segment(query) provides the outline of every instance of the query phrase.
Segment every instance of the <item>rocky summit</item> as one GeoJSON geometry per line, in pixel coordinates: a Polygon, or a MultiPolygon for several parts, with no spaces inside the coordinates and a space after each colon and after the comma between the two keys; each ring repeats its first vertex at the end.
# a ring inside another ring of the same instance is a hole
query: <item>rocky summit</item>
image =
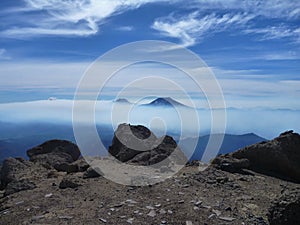
{"type": "MultiPolygon", "coordinates": [[[[142,186],[128,186],[115,183],[105,178],[105,174],[100,173],[88,164],[80,155],[78,147],[74,144],[66,141],[54,140],[47,142],[28,151],[29,161],[21,158],[9,158],[4,161],[1,167],[0,178],[1,184],[0,207],[0,224],[125,224],[150,224],[157,225],[164,224],[181,225],[236,224],[263,225],[267,224],[276,225],[293,225],[300,224],[300,186],[298,178],[299,167],[299,135],[292,132],[286,132],[273,140],[256,144],[226,155],[221,155],[215,158],[210,166],[196,161],[189,163],[176,174],[159,183],[142,186]]],[[[116,131],[112,144],[109,150],[112,156],[123,162],[140,166],[147,165],[154,165],[159,160],[164,159],[177,148],[176,142],[169,136],[158,138],[148,129],[142,126],[133,126],[123,123],[116,131]]],[[[105,164],[112,157],[104,157],[96,159],[105,164]]],[[[168,168],[156,168],[158,174],[168,168]]]]}
{"type": "Polygon", "coordinates": [[[175,163],[181,163],[185,164],[187,160],[185,156],[178,146],[174,139],[168,135],[158,138],[147,128],[143,126],[138,125],[120,124],[116,131],[113,139],[112,144],[109,148],[109,153],[117,159],[123,162],[131,163],[144,166],[151,165],[158,163],[168,158],[172,153],[173,157],[171,158],[177,162],[175,163]],[[179,151],[175,151],[176,148],[179,151]]]}

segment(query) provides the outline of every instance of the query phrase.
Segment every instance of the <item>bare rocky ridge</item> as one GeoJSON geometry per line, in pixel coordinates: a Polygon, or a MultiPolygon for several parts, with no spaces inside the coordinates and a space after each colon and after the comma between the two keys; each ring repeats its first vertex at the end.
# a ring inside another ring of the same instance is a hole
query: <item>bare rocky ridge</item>
{"type": "MultiPolygon", "coordinates": [[[[128,186],[117,184],[106,179],[87,164],[82,158],[65,161],[65,155],[57,153],[59,149],[74,149],[76,158],[78,154],[77,149],[72,143],[57,141],[51,141],[40,146],[48,146],[44,156],[38,160],[27,161],[19,158],[9,158],[3,162],[1,173],[1,182],[2,196],[0,200],[0,224],[176,224],[192,225],[199,224],[261,224],[281,225],[290,224],[300,224],[299,208],[300,200],[299,194],[300,184],[291,179],[279,179],[276,173],[266,173],[270,168],[271,163],[264,166],[259,163],[259,170],[251,157],[238,157],[233,153],[229,155],[216,157],[213,165],[203,170],[203,163],[195,161],[182,169],[178,174],[154,185],[142,186],[128,186]],[[63,159],[56,163],[49,162],[48,154],[63,159]],[[60,143],[64,143],[63,147],[59,148],[60,143]],[[42,159],[48,159],[45,164],[42,159]]],[[[295,146],[290,150],[284,153],[288,156],[292,152],[293,156],[290,160],[297,159],[300,153],[296,134],[289,132],[271,141],[263,151],[256,151],[257,157],[265,151],[278,151],[286,146],[295,146]]],[[[139,126],[136,130],[140,139],[151,136],[151,131],[139,126]]],[[[164,147],[177,146],[169,139],[164,147]]],[[[255,149],[251,146],[239,151],[246,152],[255,149]]],[[[99,158],[100,162],[106,163],[111,158],[99,158]]],[[[115,140],[112,144],[111,149],[117,149],[115,140]]],[[[63,152],[71,156],[74,153],[63,152]]],[[[136,157],[144,153],[139,153],[133,157],[136,157]]],[[[284,178],[284,174],[280,173],[280,177],[284,178]]],[[[261,143],[255,147],[267,144],[261,143]]],[[[139,165],[144,163],[143,159],[139,165]]]]}
{"type": "Polygon", "coordinates": [[[268,175],[274,176],[279,178],[284,179],[290,180],[294,182],[300,183],[300,135],[292,131],[288,131],[283,133],[278,137],[270,141],[266,141],[252,145],[231,153],[219,156],[213,160],[212,164],[221,169],[231,172],[243,172],[243,169],[250,169],[254,171],[268,175]]]}

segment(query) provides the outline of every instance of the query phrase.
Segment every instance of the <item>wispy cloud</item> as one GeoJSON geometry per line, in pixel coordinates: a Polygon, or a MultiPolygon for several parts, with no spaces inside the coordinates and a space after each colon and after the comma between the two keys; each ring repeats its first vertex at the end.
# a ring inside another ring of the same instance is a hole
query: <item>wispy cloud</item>
{"type": "Polygon", "coordinates": [[[270,1],[258,0],[226,0],[228,1],[220,0],[191,0],[190,4],[186,4],[185,7],[189,7],[195,9],[196,7],[200,11],[205,11],[209,9],[214,10],[233,10],[255,15],[258,16],[262,16],[266,18],[282,18],[291,20],[296,19],[300,17],[300,2],[293,0],[274,0],[270,1]]]}
{"type": "Polygon", "coordinates": [[[289,27],[285,25],[282,25],[278,26],[274,26],[263,28],[256,28],[248,29],[244,30],[245,33],[250,34],[257,34],[261,35],[259,38],[259,40],[265,40],[278,39],[289,38],[297,42],[300,42],[300,28],[289,27]]]}
{"type": "Polygon", "coordinates": [[[6,51],[7,53],[6,49],[2,48],[0,50],[0,60],[8,60],[11,58],[8,56],[7,55],[6,51]]]}
{"type": "Polygon", "coordinates": [[[252,15],[242,14],[225,14],[220,16],[213,14],[207,15],[203,17],[200,17],[198,12],[194,12],[186,16],[179,18],[172,14],[167,17],[157,19],[153,24],[152,28],[161,32],[162,35],[180,39],[182,45],[186,47],[194,45],[201,40],[204,36],[223,31],[230,28],[232,26],[236,28],[246,23],[254,17],[252,15]]]}
{"type": "Polygon", "coordinates": [[[130,32],[128,31],[133,31],[134,29],[134,27],[132,26],[120,26],[122,27],[118,27],[117,30],[121,31],[130,32]]]}
{"type": "MultiPolygon", "coordinates": [[[[22,10],[16,8],[12,9],[18,14],[13,18],[17,21],[15,26],[11,26],[6,29],[1,31],[0,34],[2,36],[18,38],[26,37],[51,35],[60,36],[87,36],[95,34],[99,31],[100,27],[108,17],[118,14],[131,9],[135,9],[146,3],[153,2],[153,0],[129,1],[116,0],[112,1],[84,0],[63,1],[59,0],[24,0],[26,7],[22,6],[22,10]]],[[[10,12],[9,10],[5,12],[8,16],[10,12]]]]}
{"type": "MultiPolygon", "coordinates": [[[[151,27],[161,32],[165,36],[179,39],[184,46],[193,46],[206,36],[214,33],[221,32],[227,29],[238,29],[245,34],[249,34],[252,33],[257,35],[259,41],[274,39],[291,38],[297,42],[300,42],[300,28],[291,27],[287,22],[299,20],[300,14],[300,2],[289,0],[284,1],[280,0],[269,1],[253,0],[247,0],[243,1],[237,0],[230,0],[226,1],[218,0],[211,1],[207,0],[194,0],[182,7],[193,9],[197,11],[186,16],[172,14],[167,17],[157,18],[151,27]],[[283,24],[270,27],[257,27],[257,20],[263,20],[261,19],[268,20],[278,19],[282,21],[283,24]],[[207,14],[207,12],[213,12],[216,14],[207,14]],[[228,11],[232,11],[229,15],[228,11]]],[[[179,1],[174,1],[178,3],[179,1]]]]}

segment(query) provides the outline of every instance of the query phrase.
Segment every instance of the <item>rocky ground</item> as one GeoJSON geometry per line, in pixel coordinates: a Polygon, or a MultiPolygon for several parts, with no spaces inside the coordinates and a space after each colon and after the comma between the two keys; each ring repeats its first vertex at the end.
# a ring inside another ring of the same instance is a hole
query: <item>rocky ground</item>
{"type": "MultiPolygon", "coordinates": [[[[288,167],[292,175],[284,179],[282,172],[287,170],[284,166],[282,171],[273,170],[270,161],[265,168],[259,167],[259,170],[255,170],[255,159],[242,157],[236,158],[234,154],[220,156],[207,168],[198,162],[192,162],[182,168],[180,172],[162,182],[141,186],[134,186],[118,184],[107,179],[93,170],[82,158],[78,158],[78,150],[76,146],[70,143],[62,141],[51,141],[28,151],[31,160],[9,158],[3,162],[1,173],[0,224],[156,224],[182,224],[186,225],[205,224],[268,224],[275,225],[288,224],[292,225],[300,224],[300,185],[297,181],[297,164],[292,168],[288,167]],[[276,172],[281,176],[273,176],[276,172]]],[[[277,154],[287,152],[285,147],[291,148],[290,143],[298,144],[299,135],[290,132],[283,134],[277,139],[268,142],[269,150],[276,149],[277,154]]],[[[262,147],[266,142],[250,150],[259,152],[262,147]]],[[[97,160],[104,163],[112,159],[106,158],[97,160]]],[[[155,154],[166,153],[155,148],[155,154]]],[[[162,170],[156,169],[158,175],[162,170]]],[[[144,158],[140,164],[145,164],[144,158]]],[[[294,150],[300,151],[299,146],[294,150]]],[[[170,147],[167,143],[164,147],[170,147]]],[[[295,154],[294,159],[298,159],[295,154]]]]}

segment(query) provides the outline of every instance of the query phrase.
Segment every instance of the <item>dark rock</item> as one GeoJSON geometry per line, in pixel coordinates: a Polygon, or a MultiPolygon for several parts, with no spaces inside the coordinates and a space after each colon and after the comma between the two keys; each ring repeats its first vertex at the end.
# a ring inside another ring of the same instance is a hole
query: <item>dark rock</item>
{"type": "Polygon", "coordinates": [[[198,160],[193,160],[186,163],[187,168],[188,167],[191,166],[192,167],[196,167],[200,165],[202,163],[198,160]]]}
{"type": "Polygon", "coordinates": [[[103,176],[103,172],[102,174],[100,170],[98,167],[95,171],[92,167],[89,167],[85,172],[83,175],[84,180],[85,179],[90,178],[94,178],[98,177],[103,176]]]}
{"type": "Polygon", "coordinates": [[[63,189],[70,188],[76,188],[80,186],[82,186],[83,182],[81,181],[83,180],[76,176],[72,176],[68,175],[66,176],[62,179],[62,180],[59,185],[59,188],[63,189]]]}
{"type": "Polygon", "coordinates": [[[61,164],[67,163],[65,164],[71,163],[78,159],[80,155],[80,151],[77,145],[73,144],[72,142],[61,140],[52,140],[44,143],[27,151],[27,154],[30,159],[30,161],[34,162],[38,162],[42,164],[47,164],[54,167],[58,167],[61,164]]]}
{"type": "Polygon", "coordinates": [[[23,175],[27,175],[26,174],[27,169],[31,166],[31,163],[21,158],[8,158],[4,160],[1,171],[0,176],[1,185],[1,189],[3,189],[11,182],[19,180],[23,175]]]}
{"type": "Polygon", "coordinates": [[[62,164],[57,164],[53,167],[58,171],[70,173],[73,173],[78,172],[78,167],[76,165],[65,163],[60,163],[62,164]]]}
{"type": "Polygon", "coordinates": [[[126,124],[121,124],[116,131],[113,140],[112,144],[109,148],[109,153],[115,157],[122,162],[126,162],[141,165],[152,165],[160,162],[165,159],[173,153],[174,153],[176,163],[185,163],[186,159],[183,153],[177,147],[177,145],[173,138],[169,136],[165,136],[158,138],[147,128],[143,126],[134,126],[126,124]],[[178,151],[174,152],[176,150],[174,149],[178,149],[178,151]]]}
{"type": "Polygon", "coordinates": [[[216,158],[212,161],[212,165],[213,165],[217,166],[215,167],[224,171],[225,171],[233,173],[243,173],[243,169],[245,169],[249,168],[250,164],[248,159],[238,159],[230,157],[225,157],[227,156],[220,155],[220,156],[216,158]]]}
{"type": "Polygon", "coordinates": [[[59,171],[70,173],[83,172],[84,172],[91,166],[83,159],[85,158],[82,158],[72,163],[68,163],[56,164],[54,168],[59,171]]]}
{"type": "Polygon", "coordinates": [[[36,185],[34,183],[27,179],[23,179],[19,180],[15,180],[9,183],[8,184],[5,190],[4,194],[5,196],[21,191],[26,190],[30,190],[36,188],[36,185]]]}
{"type": "Polygon", "coordinates": [[[126,124],[120,124],[115,132],[114,138],[113,139],[112,144],[109,148],[109,153],[122,162],[126,162],[142,152],[151,150],[155,144],[157,139],[155,135],[147,128],[139,125],[138,126],[134,126],[126,124]]]}
{"type": "Polygon", "coordinates": [[[269,209],[268,218],[270,225],[283,225],[300,224],[300,189],[296,189],[289,191],[285,191],[282,195],[273,202],[271,207],[269,209]]]}
{"type": "MultiPolygon", "coordinates": [[[[300,135],[291,131],[283,133],[278,137],[270,141],[263,142],[249,146],[235,152],[224,155],[218,156],[213,162],[218,168],[230,171],[232,170],[232,162],[236,160],[243,160],[245,159],[249,161],[249,166],[245,168],[248,168],[254,171],[279,178],[299,183],[300,181],[300,135]],[[225,163],[229,160],[229,165],[225,163]]],[[[237,167],[243,168],[247,164],[242,164],[237,167]]],[[[234,167],[233,170],[234,171],[239,168],[234,167]]]]}

